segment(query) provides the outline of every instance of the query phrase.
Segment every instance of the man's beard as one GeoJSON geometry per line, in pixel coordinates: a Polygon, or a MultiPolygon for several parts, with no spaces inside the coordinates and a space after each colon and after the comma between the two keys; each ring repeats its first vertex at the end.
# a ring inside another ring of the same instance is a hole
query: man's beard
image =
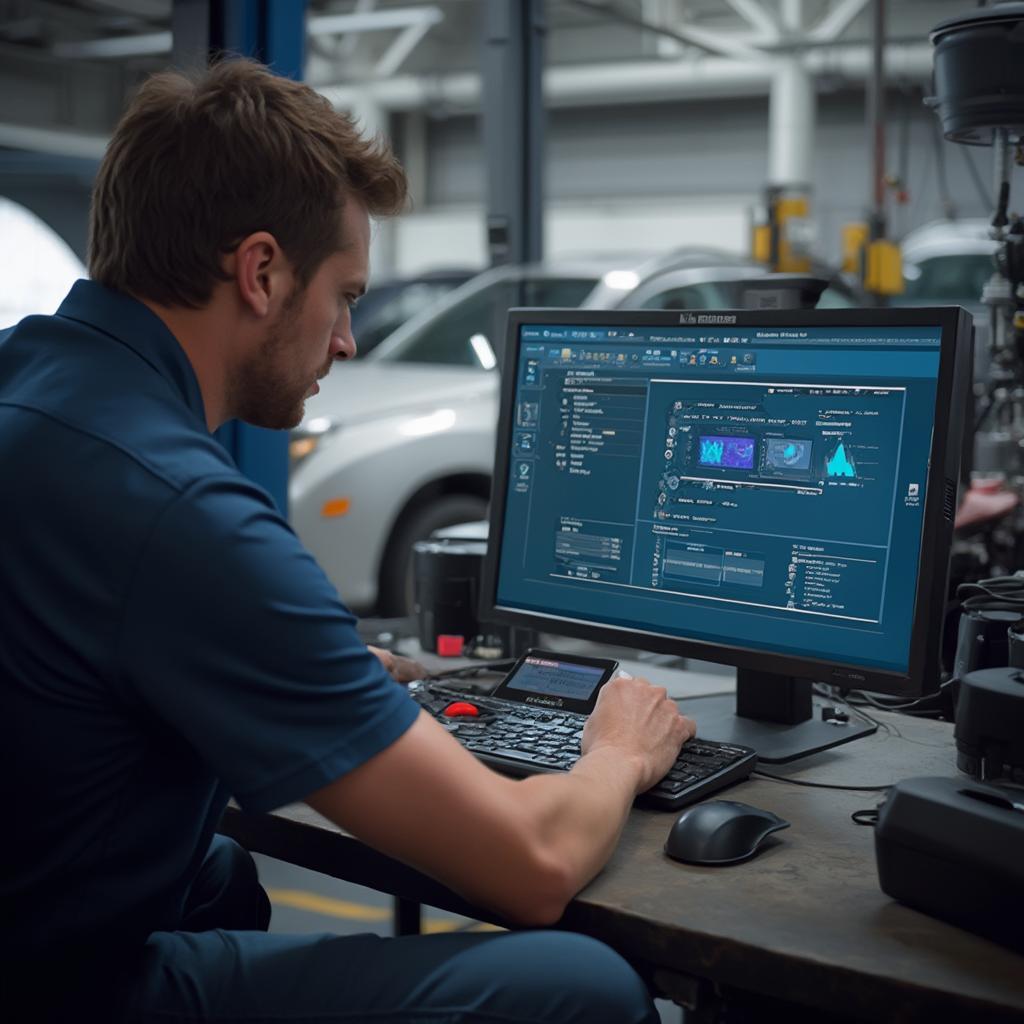
{"type": "MultiPolygon", "coordinates": [[[[290,355],[296,324],[300,317],[303,293],[298,292],[289,298],[272,324],[256,355],[236,371],[229,387],[229,404],[233,417],[255,426],[278,430],[292,429],[300,423],[304,414],[304,400],[313,382],[296,377],[290,355]]],[[[329,359],[316,377],[321,380],[329,371],[333,361],[329,359]]]]}

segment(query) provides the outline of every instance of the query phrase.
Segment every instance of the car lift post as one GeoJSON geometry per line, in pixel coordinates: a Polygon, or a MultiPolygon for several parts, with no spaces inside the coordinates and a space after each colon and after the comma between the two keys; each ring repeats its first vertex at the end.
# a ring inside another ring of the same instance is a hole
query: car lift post
{"type": "MultiPolygon", "coordinates": [[[[268,65],[275,72],[297,80],[302,78],[304,61],[306,0],[174,0],[172,12],[172,62],[175,67],[187,69],[208,64],[211,57],[224,53],[253,57],[268,65]]],[[[232,419],[214,434],[234,458],[240,470],[270,493],[282,515],[288,514],[288,432],[262,429],[232,419]]]]}
{"type": "MultiPolygon", "coordinates": [[[[486,0],[482,6],[481,73],[482,88],[481,101],[482,137],[487,178],[487,244],[491,264],[538,262],[543,256],[543,155],[545,127],[542,81],[545,27],[543,0],[486,0]]],[[[491,330],[496,353],[503,342],[505,309],[491,330]]],[[[520,280],[511,304],[527,305],[527,298],[520,280]]]]}

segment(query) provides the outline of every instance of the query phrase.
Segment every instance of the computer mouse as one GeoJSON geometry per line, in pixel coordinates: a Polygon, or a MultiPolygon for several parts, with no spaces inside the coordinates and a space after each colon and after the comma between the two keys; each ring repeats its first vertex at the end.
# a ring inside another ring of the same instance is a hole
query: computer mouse
{"type": "Polygon", "coordinates": [[[790,827],[790,823],[772,812],[734,801],[714,800],[696,804],[684,810],[673,824],[664,848],[668,857],[688,863],[703,865],[723,865],[737,863],[752,857],[769,834],[790,827]]]}

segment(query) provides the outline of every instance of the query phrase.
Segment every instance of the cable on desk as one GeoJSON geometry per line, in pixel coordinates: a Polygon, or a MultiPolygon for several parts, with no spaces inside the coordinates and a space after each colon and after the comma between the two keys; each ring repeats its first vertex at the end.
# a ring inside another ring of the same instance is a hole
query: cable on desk
{"type": "MultiPolygon", "coordinates": [[[[882,722],[866,712],[861,708],[856,708],[856,713],[873,724],[882,729],[889,735],[900,739],[904,738],[899,729],[889,723],[882,722]]],[[[854,706],[846,702],[852,710],[854,706]]]]}
{"type": "Polygon", "coordinates": [[[851,814],[851,819],[858,825],[874,827],[877,823],[879,815],[878,808],[873,809],[863,809],[856,811],[851,814]]]}
{"type": "Polygon", "coordinates": [[[759,769],[755,769],[753,775],[764,779],[813,788],[822,788],[834,790],[855,791],[888,791],[893,784],[879,786],[871,785],[847,785],[819,783],[803,780],[797,780],[767,773],[759,769]]]}
{"type": "Polygon", "coordinates": [[[506,672],[516,664],[516,659],[505,659],[507,660],[492,661],[450,669],[430,674],[427,678],[434,680],[468,677],[491,672],[498,674],[506,672]]]}
{"type": "MultiPolygon", "coordinates": [[[[492,661],[479,664],[459,667],[429,674],[425,677],[425,681],[445,681],[463,679],[471,679],[476,676],[487,674],[503,675],[516,664],[516,659],[505,659],[507,660],[492,661]]],[[[479,688],[470,683],[465,692],[478,695],[486,695],[487,691],[479,688]]]]}
{"type": "Polygon", "coordinates": [[[890,703],[876,698],[864,691],[851,691],[846,699],[855,707],[862,703],[866,703],[880,710],[895,711],[902,711],[913,708],[932,696],[931,694],[909,702],[897,703],[890,703]]]}
{"type": "Polygon", "coordinates": [[[846,706],[852,712],[883,730],[886,734],[899,738],[903,738],[898,729],[889,723],[882,722],[869,714],[861,707],[853,703],[845,696],[837,696],[833,693],[831,688],[823,684],[818,684],[813,689],[816,694],[846,706]]]}
{"type": "MultiPolygon", "coordinates": [[[[941,718],[945,712],[944,706],[935,706],[936,702],[944,701],[944,692],[929,693],[911,702],[895,703],[889,703],[877,699],[865,691],[850,691],[847,699],[851,707],[860,708],[862,704],[868,704],[878,709],[906,714],[911,717],[930,718],[941,718]]],[[[949,684],[943,683],[944,687],[949,684]]]]}
{"type": "MultiPolygon", "coordinates": [[[[870,786],[846,785],[819,783],[803,780],[798,780],[771,774],[758,768],[752,773],[755,776],[774,781],[782,782],[805,787],[850,791],[872,791],[883,792],[889,789],[892,785],[870,786]]],[[[881,722],[863,710],[858,708],[854,712],[895,738],[903,738],[899,731],[887,723],[881,722]]],[[[852,705],[844,699],[834,697],[831,693],[815,687],[815,692],[832,700],[837,700],[854,710],[852,705]]]]}

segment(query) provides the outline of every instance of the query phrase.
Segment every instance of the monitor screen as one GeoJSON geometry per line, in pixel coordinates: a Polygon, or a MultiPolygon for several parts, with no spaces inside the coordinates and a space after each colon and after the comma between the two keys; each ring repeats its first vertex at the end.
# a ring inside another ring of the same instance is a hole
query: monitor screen
{"type": "Polygon", "coordinates": [[[516,310],[510,313],[484,601],[485,614],[561,633],[882,692],[917,695],[936,671],[964,407],[970,380],[970,319],[961,310],[840,310],[732,313],[516,310]]]}

